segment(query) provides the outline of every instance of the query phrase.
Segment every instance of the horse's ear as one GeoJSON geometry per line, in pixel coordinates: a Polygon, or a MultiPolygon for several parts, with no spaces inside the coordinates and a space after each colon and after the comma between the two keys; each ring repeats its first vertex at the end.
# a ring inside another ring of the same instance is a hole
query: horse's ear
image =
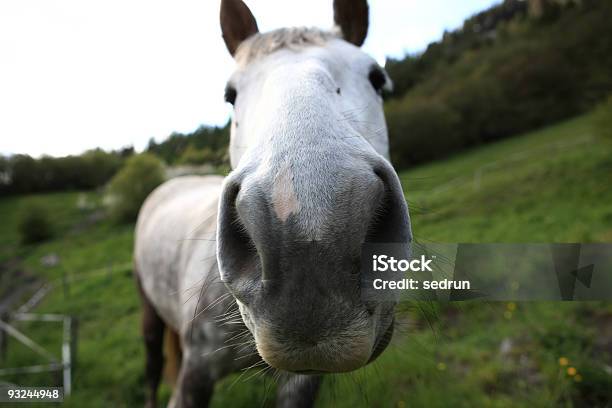
{"type": "Polygon", "coordinates": [[[258,32],[256,20],[250,10],[242,0],[221,0],[220,21],[223,37],[226,45],[231,55],[234,55],[238,47],[244,40],[258,32]]]}
{"type": "Polygon", "coordinates": [[[334,22],[340,27],[344,39],[349,42],[357,46],[361,46],[364,42],[367,35],[369,20],[369,12],[367,0],[334,0],[334,22]]]}

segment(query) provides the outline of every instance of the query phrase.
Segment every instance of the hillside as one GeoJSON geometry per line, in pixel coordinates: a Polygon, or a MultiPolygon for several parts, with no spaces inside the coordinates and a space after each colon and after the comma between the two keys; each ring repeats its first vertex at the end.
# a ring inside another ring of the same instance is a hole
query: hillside
{"type": "Polygon", "coordinates": [[[612,38],[612,2],[596,0],[554,2],[541,13],[534,15],[528,13],[527,3],[519,0],[507,0],[502,3],[467,20],[461,29],[447,33],[439,42],[433,43],[421,54],[388,63],[387,68],[396,85],[396,91],[385,104],[392,148],[393,161],[396,167],[405,168],[446,156],[453,152],[541,127],[589,110],[612,92],[612,38]]]}
{"type": "MultiPolygon", "coordinates": [[[[375,364],[350,375],[327,377],[318,403],[322,407],[391,406],[499,406],[602,405],[611,396],[612,380],[605,370],[612,365],[611,356],[604,353],[612,343],[612,308],[603,303],[526,303],[452,304],[448,305],[418,304],[398,316],[400,327],[391,346],[375,364]],[[566,358],[580,377],[569,376],[559,358],[566,358]]],[[[482,147],[448,160],[415,168],[400,175],[410,205],[415,234],[418,241],[457,242],[596,242],[612,240],[612,160],[612,144],[602,144],[591,131],[591,116],[584,116],[539,131],[482,147]]],[[[3,262],[13,252],[24,271],[57,284],[35,312],[67,313],[78,317],[80,323],[77,367],[72,398],[64,404],[69,407],[141,406],[144,398],[143,349],[139,332],[139,303],[131,274],[132,225],[116,226],[104,219],[91,218],[101,206],[97,193],[66,193],[49,195],[20,196],[0,201],[0,218],[7,221],[0,226],[3,262]],[[19,247],[15,220],[24,204],[36,200],[54,213],[59,234],[55,240],[35,247],[19,247]],[[50,253],[57,253],[62,261],[57,267],[42,268],[40,258],[50,253]],[[65,272],[71,281],[67,292],[62,291],[61,276],[65,272]],[[76,204],[84,198],[94,206],[79,209],[76,204]]],[[[238,379],[237,375],[219,384],[212,406],[250,407],[267,398],[266,406],[274,406],[270,382],[256,376],[256,370],[238,379]]],[[[37,341],[59,355],[61,327],[46,323],[27,323],[18,327],[37,341]]],[[[29,350],[11,341],[7,360],[0,367],[10,367],[40,362],[29,350]]],[[[25,375],[3,379],[24,384],[48,384],[51,379],[43,375],[25,375]]]]}

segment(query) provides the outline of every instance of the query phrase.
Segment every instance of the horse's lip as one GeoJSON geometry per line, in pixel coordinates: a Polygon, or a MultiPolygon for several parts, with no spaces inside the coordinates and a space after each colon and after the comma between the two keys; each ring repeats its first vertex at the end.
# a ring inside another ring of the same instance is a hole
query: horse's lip
{"type": "Polygon", "coordinates": [[[316,370],[312,370],[308,369],[310,370],[301,370],[293,371],[294,373],[304,375],[318,375],[325,374],[329,373],[326,371],[316,370]]]}
{"type": "MultiPolygon", "coordinates": [[[[372,354],[366,364],[366,365],[370,363],[376,359],[386,348],[390,342],[394,329],[395,318],[393,319],[384,334],[378,338],[375,346],[373,350],[372,354]]],[[[330,371],[307,369],[305,370],[288,370],[294,373],[302,375],[318,375],[329,374],[330,371]]]]}
{"type": "Polygon", "coordinates": [[[383,335],[379,337],[375,346],[372,354],[369,359],[367,363],[368,364],[375,360],[386,348],[390,342],[393,333],[395,320],[394,317],[387,329],[383,335]]]}

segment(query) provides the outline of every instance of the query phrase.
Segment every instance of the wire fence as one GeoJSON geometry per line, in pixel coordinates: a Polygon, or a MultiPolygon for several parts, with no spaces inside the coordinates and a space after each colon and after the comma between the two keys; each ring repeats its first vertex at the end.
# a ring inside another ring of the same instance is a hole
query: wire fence
{"type": "Polygon", "coordinates": [[[75,365],[78,342],[78,320],[73,316],[61,314],[39,313],[30,313],[52,290],[59,287],[63,288],[64,297],[68,297],[70,284],[75,282],[105,275],[110,277],[117,272],[122,272],[131,267],[131,262],[118,265],[113,265],[78,274],[68,275],[62,272],[62,276],[44,284],[24,303],[12,313],[5,314],[0,320],[0,353],[3,359],[7,352],[7,336],[11,337],[29,349],[43,360],[40,364],[25,366],[0,368],[0,384],[15,386],[15,384],[1,380],[2,377],[23,374],[52,373],[62,373],[63,392],[66,397],[72,393],[72,379],[75,365]],[[61,354],[59,358],[47,348],[42,346],[30,337],[21,331],[12,322],[34,322],[62,324],[62,337],[61,354]]]}

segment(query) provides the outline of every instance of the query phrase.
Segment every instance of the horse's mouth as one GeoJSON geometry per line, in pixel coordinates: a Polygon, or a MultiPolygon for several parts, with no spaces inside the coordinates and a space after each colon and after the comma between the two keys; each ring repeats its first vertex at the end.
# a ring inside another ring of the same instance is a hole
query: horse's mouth
{"type": "Polygon", "coordinates": [[[297,370],[299,371],[294,371],[294,373],[302,375],[318,375],[326,374],[330,373],[326,371],[314,370],[297,370]]]}
{"type": "MultiPolygon", "coordinates": [[[[364,366],[370,363],[376,359],[386,348],[390,342],[393,334],[394,328],[394,320],[392,320],[385,332],[382,336],[380,336],[373,350],[372,354],[364,366]]],[[[336,373],[335,371],[330,371],[314,369],[306,369],[304,370],[290,370],[291,372],[302,375],[320,375],[336,373]]]]}
{"type": "Polygon", "coordinates": [[[389,325],[387,329],[383,335],[379,337],[375,346],[372,354],[370,358],[366,364],[368,364],[375,360],[386,348],[390,342],[393,335],[395,318],[393,319],[389,325]]]}

